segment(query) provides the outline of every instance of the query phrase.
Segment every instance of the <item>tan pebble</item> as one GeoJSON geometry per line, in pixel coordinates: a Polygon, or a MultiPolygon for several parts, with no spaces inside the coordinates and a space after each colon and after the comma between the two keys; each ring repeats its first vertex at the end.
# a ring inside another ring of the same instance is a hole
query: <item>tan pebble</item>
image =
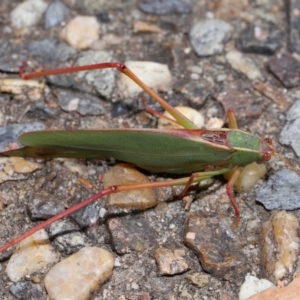
{"type": "Polygon", "coordinates": [[[9,161],[12,165],[16,173],[24,174],[26,173],[30,173],[36,171],[36,170],[41,168],[41,166],[37,163],[28,161],[21,157],[11,157],[9,160],[9,161]]]}
{"type": "Polygon", "coordinates": [[[272,278],[275,282],[292,273],[294,269],[295,263],[299,254],[299,236],[298,238],[299,224],[298,219],[293,215],[284,211],[273,211],[270,220],[264,223],[262,227],[261,239],[262,239],[261,263],[265,270],[266,275],[272,278]]]}
{"type": "Polygon", "coordinates": [[[151,24],[148,23],[143,21],[138,20],[133,22],[133,32],[136,33],[144,33],[148,32],[153,33],[161,33],[161,28],[155,25],[151,24]]]}
{"type": "Polygon", "coordinates": [[[114,259],[111,253],[103,249],[96,247],[85,247],[76,253],[56,264],[47,274],[44,281],[45,287],[51,300],[65,300],[69,299],[76,300],[85,300],[90,298],[91,294],[94,290],[98,289],[100,285],[111,277],[114,264],[114,259]]]}
{"type": "Polygon", "coordinates": [[[5,78],[0,80],[0,91],[6,93],[10,93],[16,95],[25,94],[32,100],[36,101],[40,99],[42,95],[42,93],[46,86],[44,82],[42,82],[34,80],[25,80],[16,78],[16,79],[5,78]]]}
{"type": "MultiPolygon", "coordinates": [[[[146,209],[157,205],[157,201],[153,189],[148,188],[144,189],[125,191],[114,194],[109,195],[108,200],[109,205],[112,205],[120,207],[127,208],[146,209]]],[[[124,185],[129,185],[149,183],[149,179],[143,174],[136,170],[133,166],[123,163],[122,164],[118,164],[113,167],[103,176],[103,180],[104,188],[108,188],[109,186],[124,185]]]]}
{"type": "Polygon", "coordinates": [[[171,275],[183,273],[189,269],[189,267],[187,263],[183,257],[184,253],[184,251],[179,249],[173,250],[175,251],[165,248],[162,247],[155,250],[154,255],[157,264],[159,268],[160,273],[163,275],[171,275]]]}
{"type": "Polygon", "coordinates": [[[209,284],[209,280],[211,276],[209,275],[202,274],[198,273],[192,273],[194,274],[190,274],[186,275],[186,278],[192,282],[195,285],[200,288],[202,288],[208,285],[209,284]]]}
{"type": "Polygon", "coordinates": [[[245,75],[251,80],[260,79],[264,78],[263,77],[260,71],[255,65],[253,61],[249,58],[243,55],[242,53],[235,50],[232,50],[226,54],[226,59],[227,61],[233,69],[244,74],[245,75]]]}
{"type": "Polygon", "coordinates": [[[72,46],[77,49],[88,49],[93,43],[99,39],[99,32],[100,26],[95,17],[87,16],[77,16],[69,22],[66,26],[62,31],[60,37],[72,46]]]}
{"type": "Polygon", "coordinates": [[[44,82],[42,82],[35,80],[27,80],[16,78],[6,78],[0,80],[0,91],[4,93],[8,93],[16,95],[22,94],[25,91],[29,89],[33,89],[37,88],[43,90],[46,86],[44,82]]]}
{"type": "Polygon", "coordinates": [[[79,160],[73,159],[68,159],[64,161],[64,167],[69,171],[73,173],[79,174],[81,177],[86,178],[88,177],[88,170],[87,166],[86,166],[78,161],[79,160]]]}
{"type": "Polygon", "coordinates": [[[54,252],[53,247],[50,245],[47,233],[44,229],[42,229],[19,243],[15,251],[11,257],[8,263],[6,270],[7,276],[13,281],[19,281],[23,277],[44,269],[50,264],[57,262],[59,259],[58,255],[54,252]]]}
{"type": "Polygon", "coordinates": [[[88,191],[90,191],[93,187],[94,186],[92,182],[88,179],[82,178],[77,178],[76,183],[77,183],[81,185],[88,191]]]}

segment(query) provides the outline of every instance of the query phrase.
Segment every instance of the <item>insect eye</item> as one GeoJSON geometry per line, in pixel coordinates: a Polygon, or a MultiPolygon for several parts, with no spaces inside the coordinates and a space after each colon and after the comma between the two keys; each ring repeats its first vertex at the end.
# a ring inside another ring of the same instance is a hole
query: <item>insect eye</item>
{"type": "Polygon", "coordinates": [[[262,157],[264,161],[269,161],[271,159],[272,155],[268,152],[264,153],[262,157]]]}
{"type": "Polygon", "coordinates": [[[270,145],[274,144],[273,143],[271,138],[265,138],[264,140],[270,145]]]}

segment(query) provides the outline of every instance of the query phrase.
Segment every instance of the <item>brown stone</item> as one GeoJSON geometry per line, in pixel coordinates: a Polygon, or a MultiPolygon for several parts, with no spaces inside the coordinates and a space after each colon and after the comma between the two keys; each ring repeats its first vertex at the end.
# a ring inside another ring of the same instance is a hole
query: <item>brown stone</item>
{"type": "Polygon", "coordinates": [[[231,227],[232,223],[231,219],[222,216],[206,218],[200,214],[191,214],[189,217],[185,237],[185,244],[190,248],[195,251],[204,270],[216,277],[233,282],[237,282],[237,278],[243,278],[251,269],[245,257],[240,248],[239,237],[233,231],[231,227]]]}

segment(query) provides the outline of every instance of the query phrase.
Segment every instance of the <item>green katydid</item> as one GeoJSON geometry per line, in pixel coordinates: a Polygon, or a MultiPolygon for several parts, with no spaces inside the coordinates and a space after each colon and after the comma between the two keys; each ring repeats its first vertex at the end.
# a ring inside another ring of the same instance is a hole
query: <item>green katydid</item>
{"type": "Polygon", "coordinates": [[[33,228],[0,248],[0,253],[6,250],[37,231],[66,216],[88,205],[98,199],[106,195],[128,190],[179,185],[185,185],[181,195],[186,193],[190,185],[218,175],[233,171],[226,187],[227,194],[234,209],[236,217],[234,224],[238,224],[240,217],[240,213],[232,192],[232,188],[243,167],[250,163],[255,162],[261,163],[270,160],[272,156],[279,156],[293,169],[297,172],[286,160],[277,154],[270,138],[260,138],[246,132],[237,129],[237,123],[232,110],[228,110],[229,129],[200,129],[147,86],[131,71],[123,63],[109,62],[90,65],[44,71],[28,74],[24,74],[24,66],[20,71],[22,78],[27,79],[50,75],[104,68],[115,68],[129,77],[174,117],[177,123],[181,125],[184,129],[157,130],[153,129],[115,129],[60,131],[39,131],[22,134],[18,139],[25,147],[20,149],[7,151],[1,155],[10,156],[49,158],[58,157],[89,158],[105,158],[110,157],[133,164],[148,171],[181,174],[193,174],[188,177],[172,180],[136,185],[130,185],[112,186],[86,199],[82,202],[62,212],[33,228]]]}

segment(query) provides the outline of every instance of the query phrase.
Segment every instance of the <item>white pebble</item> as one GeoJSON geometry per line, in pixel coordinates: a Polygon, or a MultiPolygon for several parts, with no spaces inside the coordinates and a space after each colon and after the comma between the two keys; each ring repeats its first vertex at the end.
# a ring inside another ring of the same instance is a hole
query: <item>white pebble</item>
{"type": "Polygon", "coordinates": [[[11,257],[8,263],[6,270],[7,275],[13,282],[19,281],[23,277],[44,269],[50,264],[57,262],[59,260],[59,256],[54,252],[53,248],[50,244],[46,231],[43,229],[25,239],[19,243],[15,251],[11,257]]]}
{"type": "Polygon", "coordinates": [[[10,15],[11,19],[12,26],[18,29],[19,29],[32,26],[38,23],[42,17],[43,13],[47,10],[48,4],[42,0],[28,0],[24,2],[23,2],[17,6],[12,11],[10,15]]]}
{"type": "MultiPolygon", "coordinates": [[[[201,113],[200,113],[196,110],[192,108],[184,106],[176,106],[175,108],[181,113],[195,124],[198,128],[202,128],[204,125],[204,118],[201,113]]],[[[170,122],[166,119],[162,117],[161,116],[158,120],[158,128],[160,129],[177,128],[181,128],[181,126],[170,122]]],[[[165,116],[173,120],[175,119],[167,112],[165,112],[164,115],[165,116]]]]}
{"type": "Polygon", "coordinates": [[[266,279],[258,279],[258,278],[248,274],[245,278],[245,281],[242,285],[240,289],[239,296],[239,300],[244,300],[248,299],[252,296],[272,287],[275,287],[272,282],[271,282],[266,279]]]}
{"type": "MultiPolygon", "coordinates": [[[[170,87],[172,79],[171,73],[167,65],[149,61],[127,61],[125,64],[136,76],[148,86],[152,89],[156,90],[167,91],[170,87]]],[[[125,97],[131,97],[141,92],[142,90],[140,87],[124,74],[121,74],[118,83],[118,87],[125,97]]]]}
{"type": "Polygon", "coordinates": [[[227,61],[233,69],[244,74],[245,75],[251,80],[260,79],[264,78],[263,77],[260,71],[255,65],[253,61],[249,58],[244,56],[241,52],[233,50],[233,51],[228,52],[226,55],[226,59],[227,61]]]}

